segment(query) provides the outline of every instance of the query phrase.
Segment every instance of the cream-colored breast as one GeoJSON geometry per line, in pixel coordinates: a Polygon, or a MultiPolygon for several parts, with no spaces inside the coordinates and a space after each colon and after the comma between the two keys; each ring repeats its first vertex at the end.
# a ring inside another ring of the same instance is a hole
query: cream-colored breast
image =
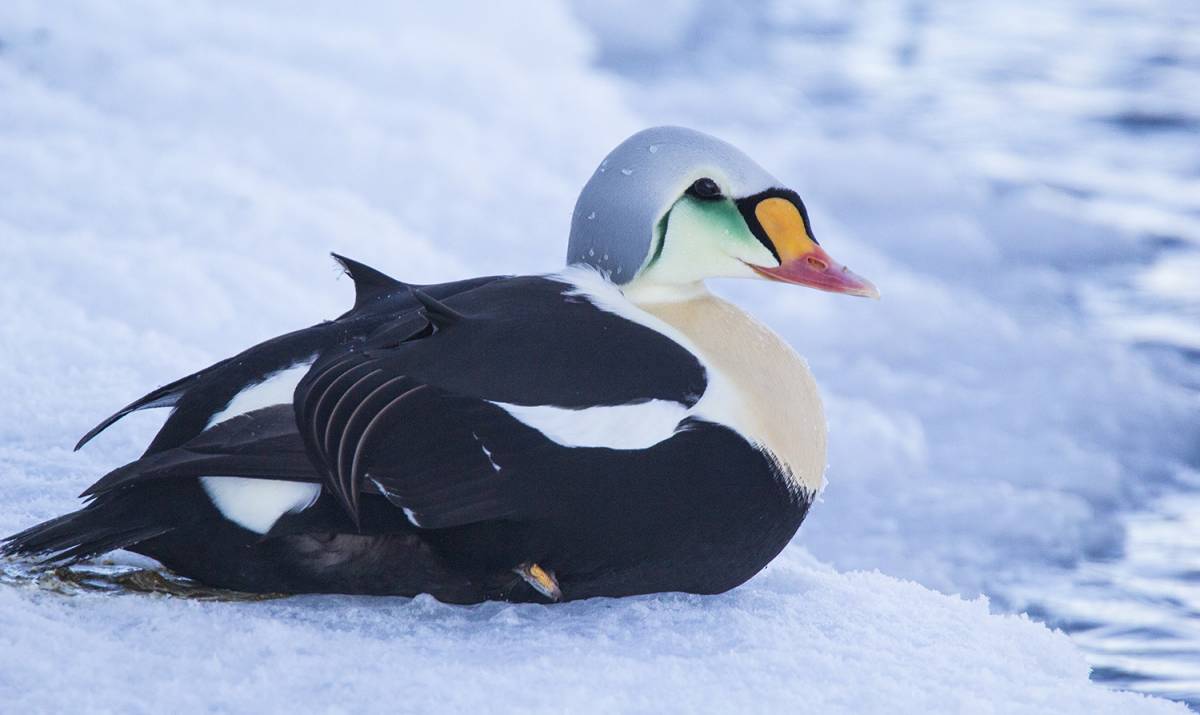
{"type": "Polygon", "coordinates": [[[727,382],[729,395],[723,398],[722,412],[732,412],[723,421],[766,450],[788,471],[795,484],[812,494],[823,487],[826,461],[826,423],[817,387],[806,362],[781,337],[735,306],[706,292],[687,300],[653,303],[638,303],[639,307],[672,326],[690,340],[710,371],[710,387],[715,378],[727,382]]]}

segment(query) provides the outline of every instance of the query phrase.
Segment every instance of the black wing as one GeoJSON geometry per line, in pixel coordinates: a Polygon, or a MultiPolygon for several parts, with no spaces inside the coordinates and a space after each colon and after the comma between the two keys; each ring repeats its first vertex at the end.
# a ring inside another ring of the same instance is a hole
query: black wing
{"type": "Polygon", "coordinates": [[[357,521],[361,493],[379,493],[403,510],[410,522],[422,528],[442,528],[503,518],[519,519],[533,515],[538,506],[537,471],[523,468],[553,454],[553,445],[534,430],[528,428],[488,401],[457,395],[406,376],[397,376],[389,358],[368,357],[333,366],[324,376],[327,388],[307,392],[297,411],[305,416],[305,437],[313,461],[326,477],[326,484],[357,521]]]}
{"type": "Polygon", "coordinates": [[[278,405],[257,410],[223,421],[182,445],[148,454],[107,474],[83,492],[80,496],[93,497],[138,482],[155,481],[175,477],[194,477],[215,475],[316,482],[323,482],[323,475],[310,460],[307,448],[297,432],[291,405],[278,405]]]}
{"type": "MultiPolygon", "coordinates": [[[[625,404],[653,399],[670,400],[693,406],[705,390],[706,380],[703,365],[681,345],[650,328],[598,308],[584,296],[575,295],[574,285],[552,278],[531,276],[501,279],[445,298],[425,289],[411,291],[418,310],[405,312],[379,327],[361,343],[349,348],[374,355],[392,354],[405,375],[463,396],[524,405],[549,405],[572,408],[625,404]]],[[[308,386],[329,360],[320,360],[300,387],[308,386]]]]}
{"type": "Polygon", "coordinates": [[[195,376],[184,398],[211,406],[181,414],[183,401],[154,444],[143,458],[107,475],[84,493],[91,498],[138,482],[215,474],[324,483],[357,521],[362,493],[384,496],[420,528],[441,528],[491,520],[531,518],[544,510],[545,480],[564,477],[567,450],[514,418],[494,402],[578,408],[665,399],[690,406],[703,394],[706,382],[703,365],[680,345],[651,329],[599,309],[563,281],[522,276],[404,291],[402,299],[394,293],[371,299],[336,321],[276,340],[290,342],[285,360],[272,341],[195,376]],[[236,394],[227,385],[247,383],[216,374],[254,361],[259,376],[264,364],[291,365],[297,350],[316,349],[320,356],[296,389],[294,404],[264,408],[205,428],[206,422],[236,394]],[[341,329],[339,341],[317,345],[321,329],[341,329]]]}
{"type": "Polygon", "coordinates": [[[542,479],[571,477],[555,473],[553,462],[562,459],[563,448],[513,417],[495,402],[579,408],[662,399],[692,406],[705,389],[704,369],[695,357],[678,344],[651,329],[602,310],[571,295],[571,285],[547,278],[512,278],[442,301],[415,290],[422,309],[380,328],[357,350],[316,364],[296,389],[296,422],[311,459],[352,517],[357,518],[361,493],[382,493],[421,528],[442,528],[495,519],[517,519],[535,516],[544,508],[542,479]]]}

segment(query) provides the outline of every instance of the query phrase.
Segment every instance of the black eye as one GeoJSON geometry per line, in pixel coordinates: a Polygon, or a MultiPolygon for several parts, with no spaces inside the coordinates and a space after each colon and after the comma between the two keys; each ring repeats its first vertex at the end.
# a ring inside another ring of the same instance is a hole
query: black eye
{"type": "Polygon", "coordinates": [[[722,194],[720,188],[715,181],[710,178],[705,177],[697,180],[687,189],[686,193],[694,197],[705,200],[713,200],[721,198],[722,194]]]}

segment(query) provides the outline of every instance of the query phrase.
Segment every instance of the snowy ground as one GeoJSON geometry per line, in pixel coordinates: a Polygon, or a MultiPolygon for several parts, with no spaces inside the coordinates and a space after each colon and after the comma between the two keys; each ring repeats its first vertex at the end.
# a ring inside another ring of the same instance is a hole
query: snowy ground
{"type": "Polygon", "coordinates": [[[1129,713],[1184,712],[1184,707],[1130,693],[1115,693],[1087,681],[1087,664],[1068,639],[1022,617],[989,615],[986,603],[942,596],[913,583],[869,573],[840,574],[793,549],[750,586],[716,598],[674,595],[616,601],[604,599],[551,608],[490,604],[472,609],[443,605],[426,596],[415,599],[305,597],[255,604],[178,602],[130,596],[81,598],[0,590],[0,691],[10,712],[85,710],[124,712],[199,711],[290,712],[794,712],[1129,713]]]}
{"type": "MultiPolygon", "coordinates": [[[[830,487],[794,543],[760,578],[720,598],[666,596],[543,607],[450,608],[425,599],[299,598],[254,604],[204,603],[139,596],[72,596],[0,586],[0,694],[7,709],[103,711],[493,709],[697,710],[1167,712],[1174,706],[1089,683],[1086,662],[1067,637],[980,601],[942,594],[991,594],[1001,608],[1020,605],[1011,584],[1121,548],[1120,511],[1193,474],[1196,401],[1091,318],[1088,272],[1154,258],[1147,234],[1200,242],[1197,179],[1161,180],[1155,192],[1126,177],[1127,158],[1098,123],[1085,160],[1067,150],[1080,128],[1048,110],[1011,117],[1007,106],[1058,107],[1029,76],[1075,76],[1088,67],[1047,64],[1035,51],[1073,26],[1052,15],[1032,24],[1047,33],[1013,49],[1025,63],[983,95],[971,96],[970,72],[993,71],[952,37],[977,32],[1001,44],[1021,34],[1003,18],[963,11],[914,44],[927,54],[904,72],[905,17],[871,2],[847,12],[824,2],[806,14],[681,2],[602,13],[599,4],[504,3],[499,10],[451,2],[407,10],[365,3],[330,11],[221,3],[76,3],[70,7],[9,0],[0,12],[0,391],[0,533],[70,510],[76,494],[99,474],[135,455],[161,417],[137,415],[75,455],[69,446],[97,420],[147,390],[261,339],[342,312],[351,292],[326,255],[332,249],[422,283],[482,273],[550,271],[560,264],[574,195],[607,148],[642,126],[673,121],[717,132],[739,144],[805,195],[824,245],[884,290],[880,304],[745,283],[719,288],[773,324],[810,359],[825,394],[831,425],[830,487]],[[1012,136],[1041,136],[1023,163],[1012,159],[1012,136]],[[1065,191],[1021,182],[1052,170],[1065,191]],[[1109,198],[1078,210],[1071,198],[1090,191],[1109,198]]],[[[1099,92],[1070,98],[1116,117],[1123,99],[1099,92]]],[[[1165,97],[1187,96],[1185,79],[1167,75],[1165,97]]],[[[1172,144],[1147,143],[1173,169],[1172,144]]],[[[1151,47],[1145,33],[1127,33],[1123,41],[1151,47]]],[[[1195,46],[1180,46],[1185,63],[1200,58],[1195,46]]]]}

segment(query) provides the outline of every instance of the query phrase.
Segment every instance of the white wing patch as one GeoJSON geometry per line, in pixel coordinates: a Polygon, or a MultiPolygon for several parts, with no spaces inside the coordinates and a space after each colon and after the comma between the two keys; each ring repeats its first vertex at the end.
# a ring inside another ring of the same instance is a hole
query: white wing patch
{"type": "Polygon", "coordinates": [[[322,488],[320,484],[301,482],[225,476],[206,476],[199,478],[202,486],[216,507],[225,518],[251,531],[265,535],[285,513],[302,511],[312,505],[320,495],[322,488]]]}
{"type": "Polygon", "coordinates": [[[494,402],[500,407],[521,422],[537,430],[556,443],[570,447],[604,447],[614,449],[642,449],[650,447],[672,436],[688,413],[688,408],[680,403],[664,400],[650,400],[645,402],[611,406],[598,406],[576,409],[540,405],[528,406],[494,402]]]}
{"type": "Polygon", "coordinates": [[[275,405],[291,403],[296,386],[308,371],[315,360],[315,355],[267,376],[264,380],[247,387],[233,397],[226,407],[211,417],[206,429],[234,417],[258,409],[275,405]]]}

